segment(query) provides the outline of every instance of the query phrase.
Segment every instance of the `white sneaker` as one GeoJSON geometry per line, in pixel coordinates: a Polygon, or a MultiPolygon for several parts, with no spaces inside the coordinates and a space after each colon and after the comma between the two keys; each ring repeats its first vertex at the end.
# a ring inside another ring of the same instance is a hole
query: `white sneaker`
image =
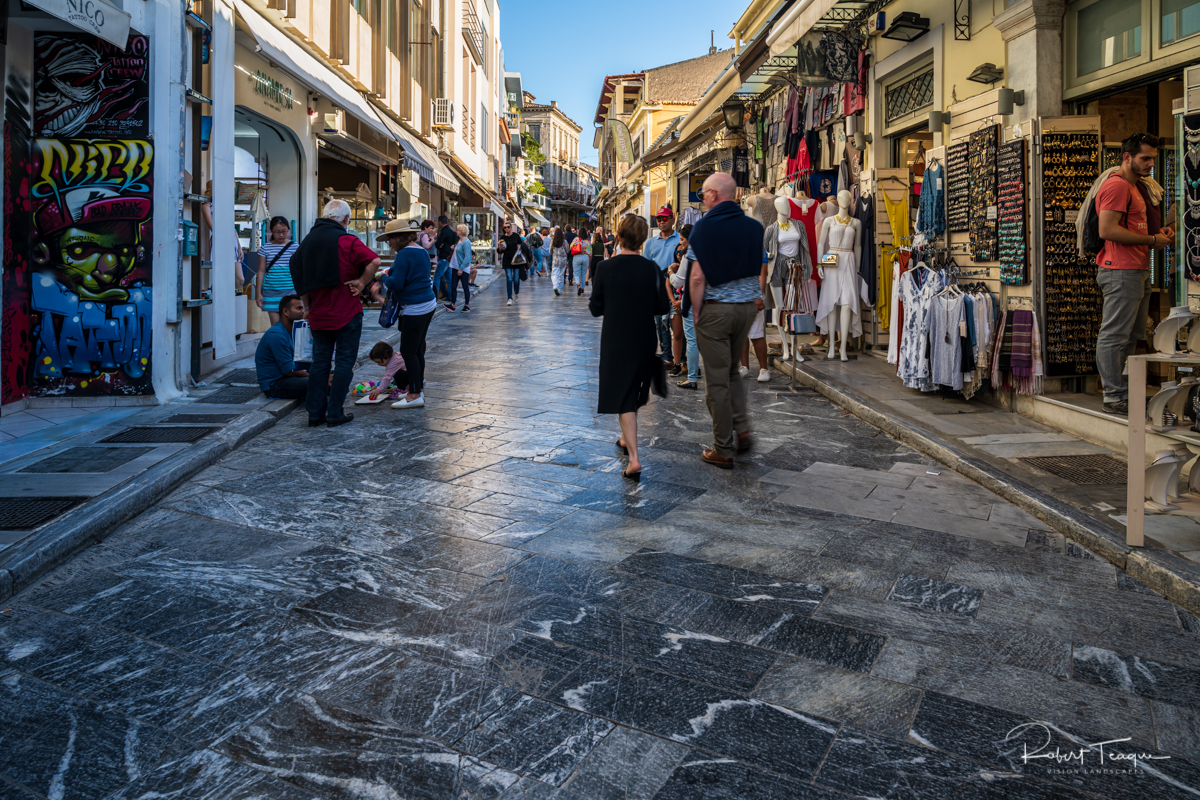
{"type": "Polygon", "coordinates": [[[507,302],[507,306],[511,306],[513,305],[513,301],[510,297],[507,302]]]}
{"type": "Polygon", "coordinates": [[[770,378],[770,374],[768,369],[760,369],[757,379],[758,382],[769,382],[770,378]]]}
{"type": "Polygon", "coordinates": [[[739,367],[739,373],[740,377],[744,378],[749,372],[749,368],[745,366],[739,367]]]}
{"type": "Polygon", "coordinates": [[[392,403],[391,407],[396,409],[416,407],[420,407],[424,406],[424,402],[423,393],[413,400],[409,401],[405,398],[401,398],[399,401],[392,403]]]}

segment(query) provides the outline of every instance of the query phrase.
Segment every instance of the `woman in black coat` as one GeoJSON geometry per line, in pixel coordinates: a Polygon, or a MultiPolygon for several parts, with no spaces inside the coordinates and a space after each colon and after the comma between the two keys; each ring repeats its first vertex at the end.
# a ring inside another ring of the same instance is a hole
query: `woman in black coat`
{"type": "Polygon", "coordinates": [[[596,266],[589,306],[592,316],[604,317],[601,336],[598,414],[618,414],[622,435],[616,444],[629,455],[629,465],[622,475],[635,481],[640,477],[641,467],[637,447],[637,409],[648,401],[652,377],[662,367],[656,355],[658,341],[654,317],[668,313],[671,306],[656,263],[639,254],[648,234],[648,223],[640,217],[626,216],[618,226],[617,237],[620,249],[618,254],[596,266]]]}

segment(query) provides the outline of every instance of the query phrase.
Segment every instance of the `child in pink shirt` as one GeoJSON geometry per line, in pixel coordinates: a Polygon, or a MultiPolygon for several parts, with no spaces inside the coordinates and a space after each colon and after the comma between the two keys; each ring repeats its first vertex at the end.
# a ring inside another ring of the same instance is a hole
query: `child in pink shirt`
{"type": "Polygon", "coordinates": [[[369,356],[372,361],[386,369],[379,385],[381,391],[370,395],[373,401],[378,394],[388,390],[389,383],[394,382],[396,387],[390,394],[388,399],[396,399],[405,395],[407,391],[408,377],[404,360],[401,354],[385,342],[379,342],[371,350],[369,356]]]}

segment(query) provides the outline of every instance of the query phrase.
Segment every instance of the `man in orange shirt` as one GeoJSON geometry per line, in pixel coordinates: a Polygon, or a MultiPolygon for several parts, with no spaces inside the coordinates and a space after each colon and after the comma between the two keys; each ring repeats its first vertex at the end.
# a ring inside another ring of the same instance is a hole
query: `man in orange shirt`
{"type": "Polygon", "coordinates": [[[1158,138],[1149,134],[1135,134],[1122,143],[1122,168],[1105,180],[1095,197],[1100,237],[1106,242],[1097,257],[1097,282],[1104,298],[1102,322],[1096,346],[1096,361],[1104,389],[1103,408],[1108,413],[1128,414],[1128,383],[1123,373],[1126,359],[1145,334],[1149,300],[1149,250],[1167,246],[1174,240],[1174,231],[1165,225],[1156,233],[1149,233],[1146,203],[1138,186],[1140,179],[1151,175],[1158,152],[1158,138]]]}

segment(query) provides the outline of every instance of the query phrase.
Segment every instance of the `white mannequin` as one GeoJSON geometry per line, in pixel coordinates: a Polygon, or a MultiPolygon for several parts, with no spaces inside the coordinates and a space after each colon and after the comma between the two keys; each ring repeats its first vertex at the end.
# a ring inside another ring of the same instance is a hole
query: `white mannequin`
{"type": "MultiPolygon", "coordinates": [[[[861,223],[850,215],[849,210],[852,198],[850,191],[842,190],[837,193],[838,211],[836,216],[824,218],[818,240],[818,270],[823,282],[821,291],[825,291],[826,281],[830,287],[838,284],[837,270],[844,268],[834,265],[824,265],[824,258],[828,250],[828,240],[835,218],[842,224],[850,224],[855,232],[853,252],[854,259],[853,263],[858,264],[861,259],[861,223]]],[[[852,308],[847,305],[839,305],[834,308],[839,315],[840,359],[844,362],[848,361],[847,350],[852,313],[852,308]]],[[[831,334],[829,344],[827,359],[834,358],[834,342],[831,334]]]]}
{"type": "MultiPolygon", "coordinates": [[[[781,228],[785,226],[798,224],[790,219],[791,211],[789,201],[786,197],[780,196],[774,200],[774,206],[778,216],[777,220],[781,228]]],[[[782,313],[785,288],[781,287],[770,286],[777,316],[782,313]]],[[[789,357],[789,342],[788,337],[782,325],[777,325],[781,333],[782,347],[782,358],[786,361],[789,357]]],[[[804,357],[797,355],[797,362],[804,362],[804,357]]],[[[775,268],[780,269],[778,262],[775,268]]]]}

